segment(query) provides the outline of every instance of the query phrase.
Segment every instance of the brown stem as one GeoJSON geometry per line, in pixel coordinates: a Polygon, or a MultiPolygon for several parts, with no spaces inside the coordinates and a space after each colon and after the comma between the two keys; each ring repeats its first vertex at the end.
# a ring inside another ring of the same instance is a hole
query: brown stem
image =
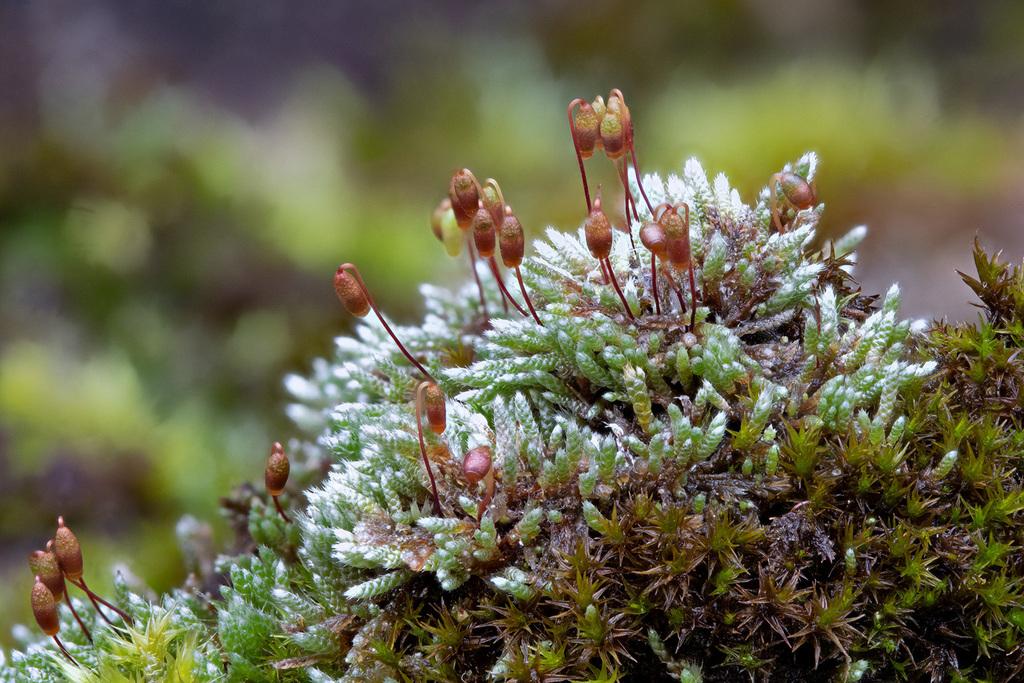
{"type": "MultiPolygon", "coordinates": [[[[507,302],[511,302],[518,312],[525,317],[527,313],[512,296],[504,284],[500,269],[494,257],[492,255],[488,261],[493,275],[498,284],[500,290],[503,296],[503,304],[507,298],[507,302]]],[[[508,312],[508,306],[505,302],[505,311],[508,312]]]]}
{"type": "Polygon", "coordinates": [[[603,283],[606,286],[610,284],[610,281],[604,260],[605,259],[599,259],[603,283]]]}
{"type": "Polygon", "coordinates": [[[467,230],[467,251],[469,258],[472,273],[477,286],[479,295],[481,308],[485,317],[489,317],[489,313],[487,308],[484,291],[476,267],[476,253],[472,237],[467,230]]]}
{"type": "Polygon", "coordinates": [[[85,592],[96,608],[98,613],[111,625],[114,623],[106,617],[101,610],[98,603],[100,603],[116,613],[127,623],[132,623],[132,620],[127,613],[120,609],[91,590],[87,585],[84,578],[80,578],[76,581],[69,579],[72,583],[85,592]]]}
{"type": "Polygon", "coordinates": [[[482,515],[492,500],[495,489],[495,480],[493,471],[488,473],[485,479],[485,493],[478,505],[477,516],[477,520],[478,527],[482,519],[482,515]]]}
{"type": "Polygon", "coordinates": [[[771,177],[769,185],[769,193],[770,209],[772,220],[776,228],[779,233],[784,233],[785,231],[781,222],[777,199],[776,187],[781,175],[777,173],[771,177]]]}
{"type": "MultiPolygon", "coordinates": [[[[508,299],[504,285],[501,279],[500,273],[497,269],[497,265],[492,255],[488,260],[487,258],[488,265],[499,287],[500,297],[502,305],[503,313],[507,316],[509,313],[508,299]]],[[[520,313],[525,315],[525,312],[520,309],[516,303],[516,307],[520,313]]]]}
{"type": "Polygon", "coordinates": [[[286,523],[291,523],[290,519],[285,512],[279,500],[279,497],[273,494],[272,499],[276,509],[279,514],[286,523]]]}
{"type": "Polygon", "coordinates": [[[610,276],[611,282],[622,303],[627,316],[632,321],[636,320],[620,287],[609,259],[605,258],[604,260],[607,271],[610,276]]]}
{"type": "Polygon", "coordinates": [[[98,615],[111,626],[115,626],[114,622],[105,615],[95,597],[91,594],[87,592],[87,596],[92,603],[98,615]]]}
{"type": "Polygon", "coordinates": [[[574,108],[585,101],[581,98],[576,98],[570,102],[567,108],[567,113],[571,135],[577,159],[582,180],[587,208],[588,215],[591,210],[591,199],[582,156],[577,142],[577,138],[572,113],[574,108]]]}
{"type": "Polygon", "coordinates": [[[634,220],[639,221],[639,216],[628,185],[628,181],[626,171],[626,162],[623,157],[616,165],[623,185],[624,193],[624,216],[626,224],[626,230],[629,236],[631,243],[631,247],[635,253],[636,247],[631,228],[630,211],[630,207],[632,202],[634,220]]]}
{"type": "Polygon", "coordinates": [[[55,642],[63,654],[70,662],[76,666],[79,666],[79,664],[75,658],[70,654],[56,634],[55,633],[52,637],[55,642]]]}
{"type": "Polygon", "coordinates": [[[657,278],[657,257],[653,252],[651,255],[651,268],[652,290],[652,294],[655,305],[656,315],[661,315],[661,310],[657,278]]]}
{"type": "Polygon", "coordinates": [[[416,417],[419,445],[421,454],[430,482],[435,514],[440,516],[442,511],[435,479],[429,460],[427,453],[423,435],[422,421],[423,405],[423,391],[429,386],[425,382],[420,384],[417,390],[416,401],[416,417]]]}
{"type": "Polygon", "coordinates": [[[641,173],[639,169],[638,161],[634,143],[631,138],[630,143],[630,151],[633,163],[634,170],[637,177],[638,185],[642,196],[648,208],[651,212],[653,217],[654,211],[643,187],[641,173]]]}
{"type": "Polygon", "coordinates": [[[537,324],[544,327],[532,303],[524,283],[519,266],[515,266],[515,271],[521,292],[522,292],[525,301],[530,311],[537,324]]]}
{"type": "Polygon", "coordinates": [[[632,214],[635,221],[640,221],[635,199],[632,194],[628,184],[628,176],[627,161],[624,156],[617,164],[619,173],[623,186],[626,197],[626,218],[629,223],[629,207],[632,206],[632,214]]]}
{"type": "Polygon", "coordinates": [[[690,248],[690,206],[685,202],[680,202],[685,210],[685,239],[687,259],[687,268],[689,272],[689,283],[691,295],[691,305],[690,326],[691,332],[695,327],[695,320],[697,304],[697,294],[695,282],[694,265],[690,248]]]}
{"type": "Polygon", "coordinates": [[[91,633],[83,622],[73,604],[68,591],[65,591],[65,599],[75,619],[89,642],[92,643],[93,641],[91,633]]]}
{"type": "Polygon", "coordinates": [[[346,263],[339,267],[352,272],[359,286],[376,316],[404,356],[424,375],[429,379],[434,380],[432,376],[412,355],[396,335],[378,309],[356,266],[350,263],[346,263]]]}
{"type": "MultiPolygon", "coordinates": [[[[503,297],[502,300],[503,309],[506,315],[509,313],[508,303],[510,301],[524,317],[526,313],[509,294],[501,277],[500,270],[492,254],[489,258],[489,264],[494,276],[497,281],[503,297]]],[[[502,208],[502,214],[506,205],[501,188],[497,181],[492,178],[488,178],[483,185],[492,187],[497,195],[502,208]]],[[[482,188],[479,195],[483,195],[482,188]]]]}

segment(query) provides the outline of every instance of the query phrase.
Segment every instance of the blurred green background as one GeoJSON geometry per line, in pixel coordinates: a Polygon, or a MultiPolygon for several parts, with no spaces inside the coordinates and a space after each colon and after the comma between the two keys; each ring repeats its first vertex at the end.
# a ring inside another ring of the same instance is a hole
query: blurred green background
{"type": "MultiPolygon", "coordinates": [[[[83,539],[90,583],[101,587],[112,563],[124,563],[157,590],[184,579],[173,524],[186,511],[212,523],[219,539],[229,536],[218,520],[217,500],[239,482],[260,479],[268,442],[295,434],[284,416],[283,374],[303,370],[352,324],[335,301],[330,279],[337,262],[357,261],[383,309],[401,321],[418,316],[417,282],[465,278],[465,263],[449,261],[428,230],[428,217],[454,169],[464,165],[500,180],[506,197],[534,234],[549,224],[573,228],[581,218],[582,197],[563,110],[568,99],[623,89],[634,114],[639,155],[646,170],[676,170],[690,154],[730,176],[749,199],[780,164],[811,148],[823,157],[818,185],[831,235],[863,222],[871,227],[857,275],[869,292],[902,282],[908,316],[974,316],[954,268],[970,269],[969,246],[975,234],[1016,260],[1024,250],[1024,4],[1016,2],[854,2],[847,0],[583,3],[362,2],[174,1],[62,1],[0,4],[0,605],[0,644],[9,643],[11,623],[29,620],[27,553],[43,544],[62,512],[83,539]]],[[[592,181],[615,187],[610,164],[593,162],[592,181]]]]}

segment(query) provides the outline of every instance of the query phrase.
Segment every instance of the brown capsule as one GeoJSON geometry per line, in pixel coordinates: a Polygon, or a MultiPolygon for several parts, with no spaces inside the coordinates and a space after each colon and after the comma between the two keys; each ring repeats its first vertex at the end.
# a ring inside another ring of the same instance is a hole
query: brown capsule
{"type": "Polygon", "coordinates": [[[54,600],[58,601],[63,598],[66,588],[64,576],[60,569],[56,556],[52,552],[36,550],[29,557],[29,565],[31,572],[43,582],[53,596],[54,600]]]}
{"type": "Polygon", "coordinates": [[[431,216],[431,229],[438,241],[444,242],[443,227],[443,222],[445,214],[451,209],[451,200],[445,197],[434,210],[431,216]]]}
{"type": "Polygon", "coordinates": [[[501,256],[504,265],[509,268],[517,268],[522,262],[525,248],[524,231],[520,222],[512,211],[511,207],[506,206],[504,219],[499,232],[499,244],[501,256]]]}
{"type": "Polygon", "coordinates": [[[668,240],[666,254],[669,262],[678,269],[683,270],[689,267],[691,258],[691,254],[690,243],[688,239],[682,240],[668,240]]]}
{"type": "Polygon", "coordinates": [[[477,210],[480,199],[479,192],[479,186],[472,172],[465,168],[456,172],[451,179],[449,189],[449,198],[459,226],[464,230],[470,227],[474,216],[477,210]]]}
{"type": "Polygon", "coordinates": [[[792,172],[785,172],[778,175],[778,179],[782,192],[788,201],[795,207],[800,210],[808,209],[813,207],[816,201],[815,193],[812,186],[802,177],[792,172]]]}
{"type": "Polygon", "coordinates": [[[640,237],[641,241],[646,248],[657,257],[661,258],[665,257],[667,247],[664,229],[659,224],[652,222],[648,222],[640,229],[640,237]]]}
{"type": "Polygon", "coordinates": [[[41,580],[52,593],[55,603],[59,604],[62,599],[67,599],[68,605],[74,617],[88,640],[92,643],[92,637],[89,630],[82,621],[68,595],[64,576],[60,569],[56,556],[52,551],[53,541],[49,540],[45,551],[34,551],[29,558],[29,564],[33,574],[41,580]]]}
{"type": "Polygon", "coordinates": [[[613,97],[608,100],[607,111],[601,121],[600,128],[600,135],[606,155],[613,160],[620,158],[627,150],[627,133],[626,120],[621,107],[618,103],[622,101],[618,97],[613,97]]]}
{"type": "Polygon", "coordinates": [[[60,626],[55,597],[37,575],[31,591],[31,605],[34,616],[41,630],[48,636],[54,636],[60,631],[60,626]]]}
{"type": "Polygon", "coordinates": [[[66,578],[74,582],[81,578],[84,570],[84,563],[81,548],[77,538],[73,532],[65,525],[63,516],[58,516],[58,526],[54,539],[53,551],[56,556],[60,568],[66,578]]]}
{"type": "Polygon", "coordinates": [[[426,416],[431,428],[436,434],[440,434],[444,432],[446,427],[446,407],[444,395],[436,383],[430,382],[424,391],[424,401],[426,416]]]}
{"type": "Polygon", "coordinates": [[[278,496],[282,494],[289,477],[290,469],[290,463],[288,458],[283,449],[279,443],[275,443],[271,451],[266,465],[265,474],[265,484],[269,494],[273,496],[278,496]]]}
{"type": "Polygon", "coordinates": [[[366,316],[370,310],[369,300],[356,278],[345,268],[339,266],[334,277],[334,288],[339,299],[350,314],[361,318],[366,316]]]}
{"type": "Polygon", "coordinates": [[[591,157],[600,138],[600,131],[601,121],[591,104],[584,101],[573,111],[573,127],[574,141],[582,157],[586,159],[591,157]]]}
{"type": "Polygon", "coordinates": [[[473,219],[472,226],[474,242],[481,258],[489,258],[494,255],[496,238],[495,231],[495,224],[489,211],[484,207],[483,202],[480,202],[473,219]]]}
{"type": "Polygon", "coordinates": [[[481,199],[482,205],[486,208],[490,215],[494,226],[500,226],[504,216],[505,204],[499,188],[493,179],[489,179],[482,188],[481,199]]]}
{"type": "Polygon", "coordinates": [[[466,453],[463,463],[463,472],[466,479],[471,485],[475,485],[485,477],[491,470],[492,463],[491,454],[491,450],[488,446],[484,445],[472,449],[466,453]]]}
{"type": "Polygon", "coordinates": [[[683,216],[680,215],[676,207],[672,207],[662,213],[659,223],[664,232],[666,239],[672,240],[688,238],[688,227],[683,216]]]}
{"type": "Polygon", "coordinates": [[[632,143],[633,129],[632,124],[631,113],[620,90],[616,88],[611,91],[608,102],[608,110],[613,112],[620,120],[624,133],[624,144],[628,149],[632,143]]]}
{"type": "Polygon", "coordinates": [[[691,254],[688,222],[673,208],[663,213],[659,222],[664,231],[666,242],[666,257],[677,268],[684,269],[689,266],[691,254]]]}
{"type": "Polygon", "coordinates": [[[613,236],[611,223],[602,210],[600,196],[594,200],[592,209],[585,222],[584,226],[587,245],[594,258],[602,260],[609,256],[611,249],[613,236]]]}
{"type": "Polygon", "coordinates": [[[620,90],[616,88],[612,90],[609,97],[608,108],[619,115],[627,132],[627,145],[630,141],[628,137],[632,127],[631,113],[620,90]]]}

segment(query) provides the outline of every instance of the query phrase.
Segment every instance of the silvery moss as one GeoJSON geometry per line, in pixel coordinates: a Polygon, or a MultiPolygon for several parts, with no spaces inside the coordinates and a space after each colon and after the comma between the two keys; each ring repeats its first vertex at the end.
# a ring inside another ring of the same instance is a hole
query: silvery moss
{"type": "MultiPolygon", "coordinates": [[[[691,239],[700,300],[694,329],[667,281],[661,281],[662,315],[652,313],[649,254],[618,232],[610,258],[637,322],[629,322],[581,235],[549,230],[523,264],[523,275],[544,326],[517,315],[482,318],[474,289],[423,288],[426,316],[419,326],[397,328],[409,349],[425,362],[447,396],[447,431],[426,437],[444,513],[435,516],[418,447],[414,405],[418,376],[375,322],[338,341],[333,359],[315,362],[310,378],[289,377],[290,415],[317,443],[291,443],[305,506],[289,525],[250,487],[235,492],[227,505],[240,537],[238,552],[217,560],[227,584],[217,589],[209,567],[182,589],[151,603],[120,585],[118,598],[137,620],[132,630],[93,624],[98,643],[87,647],[64,613],[62,635],[82,667],[65,663],[46,639],[21,628],[22,650],[7,654],[0,679],[306,681],[510,681],[1005,680],[1024,669],[1021,529],[1022,373],[1024,275],[978,253],[978,291],[990,315],[977,326],[938,325],[925,337],[898,318],[899,292],[895,285],[881,298],[863,295],[850,276],[862,227],[821,249],[814,244],[822,206],[798,212],[781,234],[772,226],[767,189],[748,207],[721,174],[711,182],[695,159],[677,176],[643,178],[652,204],[686,202],[692,210],[691,239]],[[477,523],[480,495],[462,476],[461,457],[480,444],[492,447],[497,493],[477,523]]],[[[817,158],[807,155],[786,169],[813,181],[817,158]]],[[[500,293],[492,282],[486,290],[491,312],[500,310],[500,293]]],[[[195,529],[185,522],[179,532],[188,549],[195,529]]]]}

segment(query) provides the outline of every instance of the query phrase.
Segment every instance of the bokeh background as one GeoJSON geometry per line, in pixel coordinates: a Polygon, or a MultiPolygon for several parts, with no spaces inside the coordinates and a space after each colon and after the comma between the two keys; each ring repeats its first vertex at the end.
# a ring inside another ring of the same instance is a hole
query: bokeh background
{"type": "MultiPolygon", "coordinates": [[[[347,2],[49,0],[0,3],[0,606],[0,645],[9,641],[11,623],[28,620],[26,553],[43,544],[59,511],[69,518],[85,544],[89,582],[101,587],[112,563],[123,562],[156,589],[168,589],[184,577],[173,528],[185,511],[211,523],[221,539],[217,500],[238,482],[260,479],[268,442],[295,434],[284,417],[283,374],[303,370],[351,325],[334,298],[329,280],[338,261],[357,261],[382,307],[399,320],[413,320],[419,310],[416,283],[466,277],[464,262],[450,262],[430,234],[427,219],[454,169],[464,165],[497,178],[528,229],[578,224],[582,200],[563,107],[569,99],[622,88],[633,110],[640,158],[647,170],[675,170],[690,154],[727,173],[750,198],[780,164],[811,148],[823,157],[818,192],[828,206],[824,226],[834,236],[861,222],[871,227],[857,274],[868,292],[901,281],[908,316],[960,319],[975,316],[954,269],[968,269],[974,235],[1016,260],[1024,254],[1024,2],[779,1],[474,3],[468,0],[347,2]]],[[[593,163],[594,181],[615,186],[609,164],[593,163]]]]}

